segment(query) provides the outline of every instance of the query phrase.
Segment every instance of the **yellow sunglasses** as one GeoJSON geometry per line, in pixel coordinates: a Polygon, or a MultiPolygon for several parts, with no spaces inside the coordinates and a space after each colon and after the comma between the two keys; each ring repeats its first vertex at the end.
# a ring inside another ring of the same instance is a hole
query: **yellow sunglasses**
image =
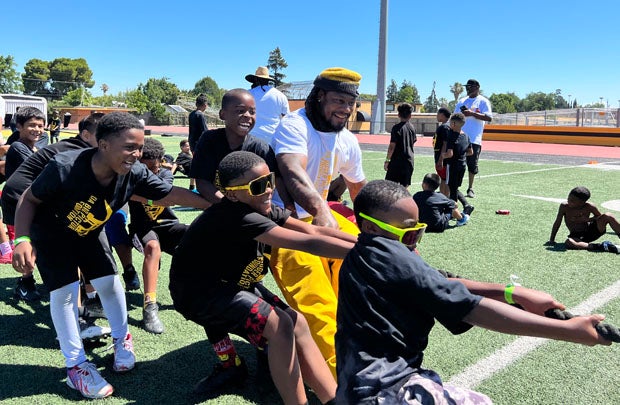
{"type": "Polygon", "coordinates": [[[255,179],[244,185],[225,187],[225,190],[230,190],[230,191],[247,189],[250,195],[255,196],[261,195],[266,193],[267,188],[271,188],[273,190],[275,186],[275,175],[272,171],[268,174],[255,179]]]}
{"type": "Polygon", "coordinates": [[[427,226],[425,223],[417,223],[414,227],[408,228],[398,228],[369,216],[361,212],[358,215],[376,225],[380,228],[399,237],[400,242],[408,246],[414,246],[421,241],[422,237],[427,226]]]}

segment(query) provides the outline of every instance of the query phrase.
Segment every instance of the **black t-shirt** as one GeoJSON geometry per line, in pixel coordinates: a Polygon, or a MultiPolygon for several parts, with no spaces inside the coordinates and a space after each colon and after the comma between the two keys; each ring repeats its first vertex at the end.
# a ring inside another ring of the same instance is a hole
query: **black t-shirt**
{"type": "MultiPolygon", "coordinates": [[[[179,221],[170,207],[151,205],[130,200],[129,205],[131,222],[129,226],[130,232],[138,234],[140,236],[145,234],[152,229],[158,226],[166,226],[179,221]]],[[[172,186],[174,178],[170,170],[161,168],[156,175],[166,183],[172,186]]]]}
{"type": "Polygon", "coordinates": [[[170,286],[178,291],[202,291],[213,288],[224,283],[234,283],[241,289],[247,290],[262,279],[268,271],[263,256],[266,246],[253,239],[277,226],[283,226],[291,212],[272,205],[270,214],[265,216],[252,210],[250,206],[224,198],[221,202],[212,206],[195,219],[188,229],[173,255],[170,274],[170,286]],[[208,260],[197,260],[197,257],[208,258],[208,260]]]}
{"type": "Polygon", "coordinates": [[[6,179],[10,178],[13,173],[17,170],[22,163],[26,160],[34,153],[34,149],[31,148],[24,143],[20,139],[11,144],[6,154],[5,173],[6,179]]]}
{"type": "Polygon", "coordinates": [[[199,110],[193,110],[189,115],[188,121],[189,127],[189,134],[188,139],[190,147],[193,152],[203,132],[208,131],[206,118],[203,112],[199,110]]]}
{"type": "MultiPolygon", "coordinates": [[[[461,283],[447,279],[399,242],[379,236],[362,233],[358,241],[345,258],[339,276],[339,298],[337,312],[337,331],[335,339],[336,346],[338,382],[337,403],[357,404],[370,402],[381,391],[389,388],[414,372],[421,366],[429,334],[436,319],[454,334],[461,333],[472,327],[461,320],[479,303],[481,297],[470,293],[461,283]]],[[[393,403],[388,399],[385,403],[393,403]]]]}
{"type": "MultiPolygon", "coordinates": [[[[37,149],[41,149],[48,145],[49,141],[48,133],[44,132],[43,132],[40,137],[39,141],[35,142],[35,146],[37,149]]],[[[20,135],[19,131],[15,130],[9,137],[6,141],[6,145],[10,145],[19,139],[20,135]]]]}
{"type": "Polygon", "coordinates": [[[50,134],[54,136],[58,136],[60,133],[60,128],[61,122],[60,118],[53,118],[50,120],[50,124],[49,126],[50,130],[50,134]]]}
{"type": "Polygon", "coordinates": [[[414,194],[413,198],[417,205],[419,210],[419,221],[427,224],[428,226],[427,230],[440,232],[444,230],[448,224],[449,220],[446,214],[451,213],[456,206],[456,203],[444,195],[434,191],[424,190],[414,194]]]}
{"type": "Polygon", "coordinates": [[[390,143],[395,143],[395,148],[391,157],[392,162],[393,161],[411,162],[414,157],[414,145],[417,139],[414,126],[408,121],[404,122],[400,122],[392,127],[391,134],[390,143]]]}
{"type": "Polygon", "coordinates": [[[28,157],[13,173],[3,188],[1,197],[2,201],[3,216],[6,224],[14,225],[14,216],[17,203],[20,197],[27,188],[31,185],[34,180],[43,170],[48,163],[56,154],[70,150],[90,148],[90,144],[76,136],[44,147],[28,157]]]}
{"type": "Polygon", "coordinates": [[[225,127],[213,130],[207,131],[200,139],[197,145],[192,162],[190,176],[191,178],[202,179],[212,182],[217,187],[219,187],[219,181],[216,181],[217,177],[217,169],[222,159],[233,151],[245,151],[252,152],[263,158],[271,171],[278,173],[274,150],[264,141],[251,135],[247,135],[243,143],[239,148],[232,150],[226,138],[225,127]]]}
{"type": "Polygon", "coordinates": [[[160,200],[170,193],[172,187],[148,170],[146,166],[140,163],[135,163],[127,174],[118,176],[108,186],[102,186],[96,178],[92,168],[92,159],[97,150],[93,149],[69,151],[57,154],[34,181],[31,186],[32,195],[43,202],[37,208],[31,231],[32,234],[38,233],[39,237],[63,240],[63,237],[96,237],[112,214],[123,206],[134,193],[148,199],[160,200]]]}
{"type": "Polygon", "coordinates": [[[456,166],[466,166],[466,154],[468,147],[469,149],[470,141],[468,135],[462,132],[460,133],[453,131],[451,128],[448,134],[446,147],[446,151],[453,149],[453,156],[449,159],[444,159],[444,166],[450,164],[456,166]]]}
{"type": "Polygon", "coordinates": [[[449,131],[451,130],[448,123],[444,123],[439,125],[435,133],[433,140],[434,158],[436,164],[439,160],[442,148],[447,139],[449,131]]]}
{"type": "Polygon", "coordinates": [[[181,168],[184,173],[189,175],[189,173],[191,169],[191,165],[193,157],[189,153],[181,152],[177,155],[177,157],[175,162],[179,168],[181,168]]]}

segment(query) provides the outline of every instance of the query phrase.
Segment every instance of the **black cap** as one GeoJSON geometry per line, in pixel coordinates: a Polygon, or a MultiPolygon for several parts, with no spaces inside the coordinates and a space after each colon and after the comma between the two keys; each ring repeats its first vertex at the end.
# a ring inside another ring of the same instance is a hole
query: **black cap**
{"type": "Polygon", "coordinates": [[[478,81],[474,79],[469,79],[466,84],[466,86],[475,86],[480,87],[480,85],[478,81]]]}

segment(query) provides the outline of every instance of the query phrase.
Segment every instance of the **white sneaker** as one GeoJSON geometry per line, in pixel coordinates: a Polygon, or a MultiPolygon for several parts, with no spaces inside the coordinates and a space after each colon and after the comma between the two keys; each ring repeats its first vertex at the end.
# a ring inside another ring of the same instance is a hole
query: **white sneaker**
{"type": "Polygon", "coordinates": [[[114,339],[114,356],[113,371],[120,373],[126,372],[132,370],[135,366],[136,358],[133,347],[133,341],[132,337],[130,333],[128,333],[125,338],[114,339]]]}
{"type": "Polygon", "coordinates": [[[95,365],[88,362],[84,362],[67,370],[67,385],[71,388],[79,391],[85,397],[95,399],[104,398],[110,396],[113,392],[113,388],[99,373],[95,365]]]}

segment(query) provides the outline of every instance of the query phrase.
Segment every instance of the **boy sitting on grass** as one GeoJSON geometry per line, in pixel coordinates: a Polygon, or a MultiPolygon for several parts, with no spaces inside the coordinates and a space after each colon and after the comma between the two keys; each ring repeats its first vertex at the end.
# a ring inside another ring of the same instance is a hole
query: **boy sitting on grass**
{"type": "Polygon", "coordinates": [[[620,246],[614,244],[610,241],[604,241],[601,243],[592,243],[606,233],[607,224],[620,238],[620,224],[616,218],[610,213],[601,213],[594,204],[588,202],[591,195],[590,191],[586,187],[580,186],[574,188],[570,191],[566,202],[561,203],[547,245],[555,245],[555,238],[560,227],[563,219],[570,233],[565,242],[566,249],[577,249],[593,251],[604,251],[618,254],[620,251],[620,246]]]}
{"type": "Polygon", "coordinates": [[[441,233],[448,227],[450,219],[457,219],[456,226],[462,226],[468,223],[469,219],[469,215],[465,214],[461,214],[457,207],[456,202],[450,199],[443,194],[436,191],[442,181],[439,175],[435,173],[429,173],[424,176],[422,184],[423,191],[418,192],[412,196],[419,210],[420,221],[427,224],[426,231],[441,233]]]}
{"type": "MultiPolygon", "coordinates": [[[[254,153],[236,150],[223,158],[218,167],[220,185],[223,189],[224,197],[221,202],[210,207],[191,224],[173,256],[170,274],[170,289],[175,308],[186,318],[204,327],[211,342],[218,342],[230,332],[243,337],[256,347],[264,349],[268,343],[268,363],[274,383],[285,404],[305,404],[307,400],[304,388],[304,381],[310,386],[322,403],[330,403],[335,397],[336,383],[316,344],[312,338],[306,319],[265,288],[261,282],[268,270],[263,254],[269,245],[301,250],[324,257],[343,258],[353,245],[355,237],[331,228],[314,226],[291,217],[290,212],[272,204],[275,177],[263,159],[254,153]],[[196,252],[210,259],[197,266],[195,258],[196,252]]],[[[221,361],[220,368],[239,368],[244,361],[232,351],[228,355],[215,348],[221,361]]],[[[209,389],[211,384],[208,377],[199,382],[193,391],[198,394],[214,394],[209,389]]],[[[241,374],[237,383],[243,382],[241,374]]]]}
{"type": "Polygon", "coordinates": [[[517,286],[508,287],[462,279],[454,280],[444,278],[412,251],[423,232],[424,224],[418,222],[418,208],[405,188],[392,182],[377,179],[363,187],[354,201],[354,209],[361,232],[358,241],[345,259],[340,272],[340,288],[337,314],[338,326],[336,338],[338,381],[337,402],[344,404],[375,403],[397,404],[464,403],[486,404],[492,401],[485,395],[457,387],[444,385],[437,373],[422,368],[423,352],[436,319],[454,334],[465,332],[474,325],[504,333],[549,338],[590,345],[612,344],[597,333],[595,326],[605,318],[601,315],[576,317],[567,321],[538,316],[548,309],[561,306],[547,294],[517,286]],[[525,311],[506,304],[504,300],[521,305],[525,311]]]}

